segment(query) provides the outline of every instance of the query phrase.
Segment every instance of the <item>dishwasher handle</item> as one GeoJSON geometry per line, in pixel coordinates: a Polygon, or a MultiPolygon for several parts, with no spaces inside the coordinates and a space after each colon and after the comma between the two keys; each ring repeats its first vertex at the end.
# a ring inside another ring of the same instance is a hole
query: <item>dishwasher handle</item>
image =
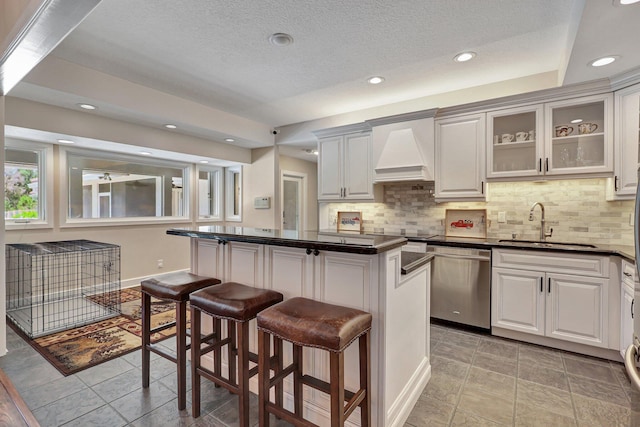
{"type": "Polygon", "coordinates": [[[476,255],[460,255],[448,254],[428,251],[435,257],[454,259],[468,260],[481,261],[488,261],[492,260],[490,256],[476,255]]]}

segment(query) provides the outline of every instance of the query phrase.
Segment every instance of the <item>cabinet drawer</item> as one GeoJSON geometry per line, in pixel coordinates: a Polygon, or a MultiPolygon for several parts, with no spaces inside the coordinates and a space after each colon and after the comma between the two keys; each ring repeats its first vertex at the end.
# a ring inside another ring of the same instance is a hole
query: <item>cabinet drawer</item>
{"type": "Polygon", "coordinates": [[[519,250],[512,250],[494,249],[493,254],[493,266],[526,270],[532,270],[549,272],[553,273],[574,274],[586,276],[605,277],[609,277],[609,259],[607,256],[575,254],[568,252],[550,252],[519,250]]]}

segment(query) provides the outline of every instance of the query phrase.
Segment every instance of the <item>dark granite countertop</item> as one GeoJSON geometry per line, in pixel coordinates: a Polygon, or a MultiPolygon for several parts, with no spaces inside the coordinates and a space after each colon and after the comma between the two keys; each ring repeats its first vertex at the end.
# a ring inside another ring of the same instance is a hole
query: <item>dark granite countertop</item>
{"type": "Polygon", "coordinates": [[[490,239],[466,238],[439,236],[432,236],[427,238],[411,236],[404,236],[410,241],[416,241],[434,245],[443,244],[450,246],[481,248],[493,247],[519,249],[551,251],[568,251],[577,253],[611,255],[618,255],[633,261],[635,258],[635,250],[633,246],[615,245],[592,243],[593,247],[583,246],[579,243],[575,244],[564,242],[555,242],[551,238],[544,245],[538,242],[524,241],[503,241],[507,239],[490,239]]]}
{"type": "Polygon", "coordinates": [[[377,254],[406,245],[407,239],[399,236],[371,235],[356,233],[328,231],[307,231],[299,233],[283,230],[225,226],[202,226],[196,227],[174,228],[167,230],[167,234],[171,235],[212,239],[224,243],[232,241],[291,247],[304,248],[311,251],[320,250],[370,255],[377,254]]]}

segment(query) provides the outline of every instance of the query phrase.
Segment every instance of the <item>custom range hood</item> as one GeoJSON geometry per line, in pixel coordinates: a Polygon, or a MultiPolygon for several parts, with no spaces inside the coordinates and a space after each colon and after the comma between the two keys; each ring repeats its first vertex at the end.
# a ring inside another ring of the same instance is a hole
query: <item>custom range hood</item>
{"type": "Polygon", "coordinates": [[[374,182],[378,183],[408,181],[434,181],[434,117],[436,110],[431,110],[367,121],[373,126],[374,153],[380,153],[376,158],[374,182]]]}

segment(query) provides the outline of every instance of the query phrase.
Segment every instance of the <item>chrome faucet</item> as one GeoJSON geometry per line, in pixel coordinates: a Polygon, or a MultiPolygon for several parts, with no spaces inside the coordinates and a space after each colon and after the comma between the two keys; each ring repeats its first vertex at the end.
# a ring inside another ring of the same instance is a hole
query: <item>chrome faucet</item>
{"type": "Polygon", "coordinates": [[[529,217],[529,221],[534,221],[534,210],[536,206],[539,206],[541,210],[541,218],[540,237],[540,241],[542,242],[546,241],[546,237],[551,237],[553,230],[551,227],[549,233],[546,233],[545,226],[545,212],[544,205],[539,202],[535,202],[532,206],[530,210],[529,217]]]}

